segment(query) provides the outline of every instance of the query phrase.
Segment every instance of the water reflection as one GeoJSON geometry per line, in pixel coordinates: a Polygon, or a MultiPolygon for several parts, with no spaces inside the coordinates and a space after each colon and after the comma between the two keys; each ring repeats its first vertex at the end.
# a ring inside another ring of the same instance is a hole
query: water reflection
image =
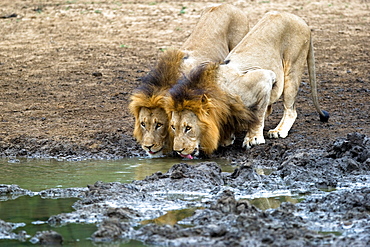
{"type": "MultiPolygon", "coordinates": [[[[145,220],[140,223],[144,225],[147,224],[152,223],[160,225],[174,225],[180,221],[184,219],[193,215],[196,210],[201,208],[186,208],[188,209],[175,210],[169,211],[165,214],[157,218],[149,220],[145,220]]],[[[247,199],[250,203],[256,207],[261,210],[273,209],[277,208],[284,202],[298,203],[300,199],[289,196],[279,196],[277,197],[263,198],[247,199]]]]}
{"type": "Polygon", "coordinates": [[[51,215],[62,213],[73,212],[72,204],[79,199],[75,198],[55,199],[43,199],[39,196],[22,196],[14,200],[5,201],[1,202],[0,207],[0,211],[1,219],[8,222],[29,224],[40,225],[41,222],[46,222],[51,215]]]}
{"type": "Polygon", "coordinates": [[[289,196],[279,196],[277,197],[265,198],[261,198],[249,199],[250,203],[258,208],[262,210],[273,209],[277,208],[284,202],[290,202],[294,204],[299,202],[299,199],[289,196]]]}
{"type": "MultiPolygon", "coordinates": [[[[47,221],[50,216],[64,212],[65,213],[73,211],[72,204],[77,200],[76,198],[56,199],[43,199],[39,196],[22,196],[14,200],[4,201],[0,203],[0,218],[7,222],[17,223],[21,226],[14,230],[15,234],[21,231],[26,231],[29,236],[34,236],[37,231],[55,230],[63,236],[65,244],[78,241],[85,242],[96,229],[96,225],[71,224],[53,229],[50,225],[46,224],[47,221]]],[[[0,246],[21,246],[34,245],[27,242],[22,243],[17,240],[0,240],[0,246]]]]}
{"type": "Polygon", "coordinates": [[[154,219],[141,221],[141,224],[146,225],[144,224],[154,223],[160,225],[169,225],[173,226],[174,225],[180,221],[188,217],[192,216],[197,209],[200,209],[198,208],[188,208],[186,209],[185,209],[169,211],[165,214],[159,217],[154,219]]]}
{"type": "MultiPolygon", "coordinates": [[[[18,184],[21,188],[34,191],[38,191],[51,188],[56,188],[85,187],[89,184],[95,183],[96,181],[129,183],[135,180],[140,180],[158,171],[167,172],[173,165],[181,162],[185,162],[189,164],[196,164],[208,160],[188,160],[184,161],[177,158],[159,158],[155,159],[139,158],[129,158],[131,159],[111,160],[97,160],[75,161],[60,161],[53,159],[17,159],[17,161],[6,159],[0,159],[0,184],[18,184]]],[[[227,164],[230,163],[226,160],[219,159],[217,160],[211,160],[218,163],[222,167],[223,171],[231,172],[236,168],[227,164]]]]}

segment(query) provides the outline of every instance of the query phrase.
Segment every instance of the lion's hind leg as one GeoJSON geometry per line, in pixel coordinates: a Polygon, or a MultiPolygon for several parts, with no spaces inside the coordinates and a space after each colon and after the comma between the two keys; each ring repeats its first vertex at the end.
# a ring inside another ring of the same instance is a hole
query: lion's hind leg
{"type": "Polygon", "coordinates": [[[285,67],[284,76],[284,82],[283,99],[284,111],[283,116],[281,120],[275,129],[269,130],[268,135],[271,138],[286,138],[297,117],[297,114],[295,106],[295,102],[298,91],[302,73],[303,73],[303,69],[304,57],[302,56],[301,62],[297,61],[294,68],[285,67]]]}
{"type": "Polygon", "coordinates": [[[297,113],[295,109],[294,105],[290,107],[286,107],[284,104],[284,113],[283,117],[276,128],[272,130],[269,130],[268,134],[270,138],[286,138],[288,135],[288,133],[295,121],[297,117],[297,113]]]}

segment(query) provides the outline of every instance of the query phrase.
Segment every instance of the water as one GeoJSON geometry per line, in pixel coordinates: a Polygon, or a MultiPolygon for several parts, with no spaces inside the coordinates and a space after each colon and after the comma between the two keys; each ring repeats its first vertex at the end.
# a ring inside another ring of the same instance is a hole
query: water
{"type": "MultiPolygon", "coordinates": [[[[21,188],[30,190],[35,192],[51,188],[60,188],[85,187],[89,184],[94,184],[96,181],[128,183],[134,180],[140,180],[158,171],[165,172],[175,164],[180,163],[181,159],[171,158],[160,158],[156,159],[142,158],[129,158],[131,159],[113,160],[98,160],[76,161],[60,161],[53,159],[48,160],[44,159],[0,159],[0,184],[18,184],[21,188]]],[[[229,165],[227,160],[214,160],[222,167],[223,171],[232,171],[236,168],[229,165]]],[[[186,163],[191,164],[195,164],[206,160],[187,160],[186,163]]]]}
{"type": "MultiPolygon", "coordinates": [[[[28,197],[30,196],[23,196],[13,200],[4,201],[0,202],[0,218],[7,222],[18,223],[22,223],[25,227],[19,227],[13,232],[17,233],[25,230],[30,237],[34,236],[37,231],[41,231],[52,230],[56,231],[62,235],[64,239],[64,244],[69,245],[69,244],[78,243],[88,244],[92,242],[88,239],[96,229],[96,225],[86,224],[70,224],[60,227],[52,227],[46,223],[49,217],[49,216],[61,213],[62,212],[70,212],[73,210],[71,206],[77,199],[72,198],[64,199],[43,199],[38,196],[28,197]]],[[[23,243],[17,240],[0,240],[0,246],[29,246],[34,245],[27,241],[23,243]]]]}

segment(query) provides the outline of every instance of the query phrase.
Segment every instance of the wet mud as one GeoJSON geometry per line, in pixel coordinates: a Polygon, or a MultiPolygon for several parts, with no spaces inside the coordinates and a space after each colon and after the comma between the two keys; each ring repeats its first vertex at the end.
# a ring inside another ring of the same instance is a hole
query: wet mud
{"type": "MultiPolygon", "coordinates": [[[[291,150],[284,152],[279,160],[258,159],[245,162],[241,160],[233,161],[238,164],[233,172],[222,172],[218,164],[211,162],[203,162],[196,165],[188,165],[185,160],[175,165],[165,173],[157,172],[143,179],[127,184],[116,182],[109,183],[97,182],[85,188],[50,189],[39,192],[40,196],[53,198],[72,197],[80,198],[73,206],[74,212],[49,216],[48,223],[53,226],[75,223],[95,223],[98,229],[91,235],[91,241],[97,243],[116,242],[134,239],[149,245],[182,246],[329,246],[366,246],[370,244],[370,147],[370,137],[357,133],[351,133],[345,138],[339,138],[324,150],[312,149],[291,150]],[[268,198],[264,198],[266,210],[253,204],[253,198],[263,199],[264,194],[274,198],[280,195],[289,196],[292,200],[280,203],[276,208],[269,205],[268,198]],[[262,167],[266,170],[270,168],[269,175],[259,171],[262,167]]],[[[1,234],[9,238],[23,240],[26,232],[16,233],[11,222],[1,222],[1,234]]],[[[4,186],[1,187],[1,195],[19,195],[33,193],[15,186],[4,186]]],[[[39,241],[59,241],[63,238],[56,233],[46,235],[38,233],[32,239],[43,236],[39,241]],[[48,239],[54,236],[54,240],[48,239]]]]}

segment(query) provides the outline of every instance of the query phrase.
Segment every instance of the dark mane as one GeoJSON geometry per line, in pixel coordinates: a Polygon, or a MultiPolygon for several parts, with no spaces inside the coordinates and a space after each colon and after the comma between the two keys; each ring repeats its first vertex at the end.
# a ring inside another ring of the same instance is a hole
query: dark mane
{"type": "MultiPolygon", "coordinates": [[[[204,95],[209,95],[213,88],[209,85],[204,85],[207,83],[203,80],[206,70],[210,70],[211,68],[209,68],[210,64],[201,64],[193,69],[188,75],[182,75],[177,84],[174,85],[169,91],[170,96],[171,96],[176,104],[181,104],[187,101],[200,101],[204,95]]],[[[213,68],[216,72],[216,64],[213,64],[215,67],[213,68]]]]}
{"type": "Polygon", "coordinates": [[[179,71],[184,55],[180,50],[168,50],[163,53],[160,57],[155,67],[148,74],[141,78],[142,83],[135,91],[135,93],[141,93],[146,95],[149,97],[156,95],[154,94],[162,93],[162,91],[168,89],[176,83],[180,76],[180,71],[179,71]]]}

